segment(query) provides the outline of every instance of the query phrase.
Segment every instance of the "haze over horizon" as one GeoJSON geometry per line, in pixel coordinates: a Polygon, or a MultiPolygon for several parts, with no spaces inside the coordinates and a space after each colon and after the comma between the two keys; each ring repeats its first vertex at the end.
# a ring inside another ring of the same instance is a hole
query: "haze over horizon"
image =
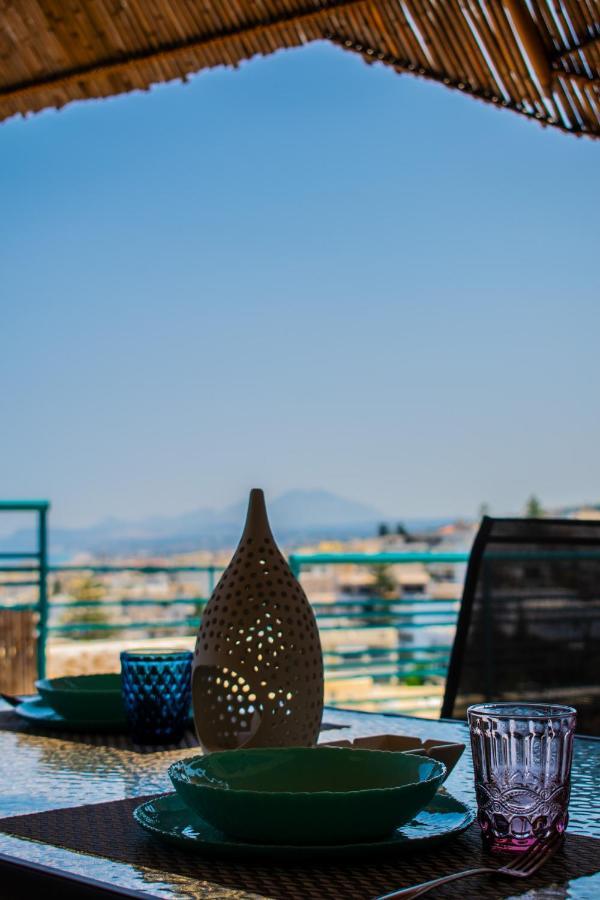
{"type": "Polygon", "coordinates": [[[380,510],[389,519],[474,516],[483,502],[496,514],[518,513],[532,492],[549,508],[596,499],[600,493],[597,337],[600,328],[599,279],[590,261],[596,257],[600,188],[597,144],[553,132],[441,88],[361,61],[331,46],[313,45],[246,64],[235,72],[215,70],[179,84],[5,123],[0,129],[2,217],[0,224],[2,330],[0,336],[0,498],[50,498],[53,526],[84,527],[110,516],[128,520],[237,503],[256,484],[274,498],[288,490],[324,489],[380,510]]]}
{"type": "MultiPolygon", "coordinates": [[[[435,516],[396,514],[385,513],[381,509],[317,488],[305,490],[289,490],[279,494],[266,496],[267,506],[272,524],[287,533],[307,528],[316,534],[320,525],[327,526],[365,525],[369,532],[378,524],[384,523],[392,527],[402,524],[410,528],[431,527],[450,521],[476,521],[484,507],[487,514],[506,515],[520,515],[524,512],[525,502],[519,509],[505,510],[492,510],[487,503],[473,513],[435,516]]],[[[210,531],[212,526],[231,529],[228,533],[234,534],[243,524],[248,499],[244,496],[235,503],[220,507],[204,506],[200,504],[166,515],[158,511],[142,517],[131,516],[124,518],[111,515],[79,526],[66,522],[55,522],[53,514],[50,520],[52,534],[59,531],[62,535],[71,532],[73,537],[97,534],[116,537],[124,533],[153,533],[173,537],[182,529],[189,533],[210,531]]],[[[0,545],[3,539],[30,531],[33,524],[24,522],[22,513],[13,513],[0,517],[0,545]]],[[[597,501],[587,498],[568,504],[566,508],[597,501]]],[[[549,512],[560,512],[563,507],[550,507],[549,512]]],[[[327,537],[326,528],[322,536],[327,537]]]]}

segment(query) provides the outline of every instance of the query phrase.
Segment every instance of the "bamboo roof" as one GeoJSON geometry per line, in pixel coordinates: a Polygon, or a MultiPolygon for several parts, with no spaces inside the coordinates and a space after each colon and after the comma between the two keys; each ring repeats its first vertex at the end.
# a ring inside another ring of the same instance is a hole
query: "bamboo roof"
{"type": "Polygon", "coordinates": [[[600,0],[0,0],[0,120],[50,107],[60,108],[71,101],[105,97],[188,76],[201,70],[223,65],[234,67],[246,59],[324,39],[371,62],[379,62],[397,71],[422,77],[551,126],[577,134],[600,137],[600,0]]]}

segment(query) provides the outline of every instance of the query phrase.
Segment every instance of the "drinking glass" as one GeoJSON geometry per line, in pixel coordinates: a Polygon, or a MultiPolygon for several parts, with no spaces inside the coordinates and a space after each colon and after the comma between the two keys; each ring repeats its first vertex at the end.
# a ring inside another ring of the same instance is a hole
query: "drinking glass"
{"type": "Polygon", "coordinates": [[[159,744],[176,742],[182,738],[189,717],[191,697],[191,672],[193,655],[191,651],[142,649],[121,651],[122,685],[124,705],[133,740],[141,744],[159,744]]]}
{"type": "Polygon", "coordinates": [[[531,703],[502,703],[479,704],[469,707],[467,712],[470,730],[479,821],[485,845],[493,851],[520,852],[556,833],[563,834],[568,822],[568,805],[570,793],[570,775],[576,714],[572,707],[531,703]]]}

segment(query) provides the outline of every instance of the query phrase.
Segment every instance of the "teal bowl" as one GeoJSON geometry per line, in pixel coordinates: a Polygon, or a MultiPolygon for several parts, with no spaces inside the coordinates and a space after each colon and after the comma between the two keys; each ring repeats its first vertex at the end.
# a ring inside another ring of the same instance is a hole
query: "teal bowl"
{"type": "Polygon", "coordinates": [[[338,844],[381,839],[409,821],[430,802],[446,774],[445,766],[438,761],[396,752],[325,747],[231,750],[180,760],[169,767],[169,776],[182,801],[203,819],[226,834],[242,840],[276,844],[338,844]]]}
{"type": "Polygon", "coordinates": [[[36,682],[36,688],[47,705],[64,718],[94,721],[115,720],[124,720],[124,710],[121,689],[121,675],[116,673],[80,676],[67,676],[50,679],[41,679],[36,682]]]}

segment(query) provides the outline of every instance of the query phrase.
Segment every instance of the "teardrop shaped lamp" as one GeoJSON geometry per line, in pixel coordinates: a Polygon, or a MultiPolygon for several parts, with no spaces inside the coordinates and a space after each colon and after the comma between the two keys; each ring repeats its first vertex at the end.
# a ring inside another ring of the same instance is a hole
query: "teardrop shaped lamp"
{"type": "Polygon", "coordinates": [[[305,593],[276,545],[269,524],[262,490],[253,489],[250,494],[246,523],[240,542],[231,561],[218,583],[204,611],[196,643],[192,680],[193,707],[196,732],[201,745],[207,751],[255,747],[311,746],[317,742],[323,710],[323,658],[316,620],[305,593]]]}

